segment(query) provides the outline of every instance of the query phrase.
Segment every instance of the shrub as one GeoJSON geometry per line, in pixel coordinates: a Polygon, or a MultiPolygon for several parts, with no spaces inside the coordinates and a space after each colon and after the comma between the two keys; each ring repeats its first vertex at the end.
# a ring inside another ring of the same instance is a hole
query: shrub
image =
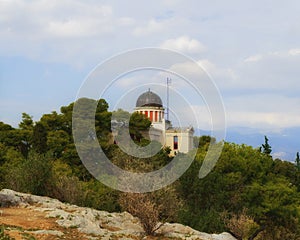
{"type": "Polygon", "coordinates": [[[5,186],[12,189],[16,191],[25,192],[38,195],[45,195],[49,186],[51,177],[51,164],[49,159],[47,156],[34,153],[30,153],[28,159],[24,159],[23,161],[20,161],[13,165],[8,164],[5,168],[6,173],[4,178],[5,182],[5,186]]]}

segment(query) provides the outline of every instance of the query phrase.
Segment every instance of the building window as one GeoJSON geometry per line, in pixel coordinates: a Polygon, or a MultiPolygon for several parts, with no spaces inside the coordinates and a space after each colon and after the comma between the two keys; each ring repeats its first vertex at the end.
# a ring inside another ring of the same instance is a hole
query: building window
{"type": "Polygon", "coordinates": [[[176,150],[178,149],[178,136],[174,136],[173,139],[173,149],[176,150]]]}
{"type": "Polygon", "coordinates": [[[153,111],[150,111],[150,120],[152,123],[153,119],[153,111]]]}
{"type": "Polygon", "coordinates": [[[148,111],[145,111],[144,115],[147,117],[148,117],[148,111]]]}
{"type": "Polygon", "coordinates": [[[155,122],[159,121],[158,120],[158,113],[159,112],[155,111],[155,122]]]}

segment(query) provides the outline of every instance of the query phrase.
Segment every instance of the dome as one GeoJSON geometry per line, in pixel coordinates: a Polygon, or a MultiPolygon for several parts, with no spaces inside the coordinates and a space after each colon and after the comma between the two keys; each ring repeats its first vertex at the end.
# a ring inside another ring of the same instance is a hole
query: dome
{"type": "Polygon", "coordinates": [[[162,107],[162,101],[160,97],[156,94],[151,91],[150,92],[150,88],[148,91],[144,93],[139,96],[136,103],[136,107],[152,106],[157,107],[162,107]]]}

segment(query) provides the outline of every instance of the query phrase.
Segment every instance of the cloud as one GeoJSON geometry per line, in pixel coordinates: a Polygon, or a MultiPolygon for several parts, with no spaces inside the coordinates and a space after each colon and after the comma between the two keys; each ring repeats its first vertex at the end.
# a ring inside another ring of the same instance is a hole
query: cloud
{"type": "Polygon", "coordinates": [[[276,159],[276,158],[281,159],[285,159],[287,155],[287,154],[288,153],[284,152],[280,151],[282,152],[276,152],[272,153],[273,158],[276,159]]]}
{"type": "Polygon", "coordinates": [[[187,36],[183,36],[173,39],[169,39],[163,42],[160,46],[160,47],[178,51],[181,52],[190,54],[201,53],[206,50],[206,48],[202,43],[195,39],[191,38],[187,36]]]}
{"type": "Polygon", "coordinates": [[[254,55],[249,57],[244,60],[246,62],[256,62],[262,59],[264,57],[262,55],[258,54],[259,55],[254,55]]]}
{"type": "MultiPolygon", "coordinates": [[[[281,93],[279,94],[295,94],[293,92],[300,88],[300,83],[299,79],[300,73],[300,51],[297,49],[289,49],[291,50],[279,51],[274,51],[267,53],[250,56],[230,67],[232,75],[230,78],[226,78],[226,80],[222,86],[223,90],[238,91],[242,92],[245,91],[276,91],[281,93]]],[[[220,79],[217,80],[221,82],[220,79]]]]}
{"type": "Polygon", "coordinates": [[[111,43],[117,35],[120,36],[127,28],[135,25],[135,19],[125,15],[117,16],[112,6],[96,2],[91,3],[87,1],[74,0],[48,1],[44,0],[38,1],[11,0],[13,1],[0,1],[0,54],[7,56],[12,56],[16,55],[28,58],[50,62],[66,63],[75,66],[86,65],[95,59],[100,60],[100,56],[105,56],[106,51],[111,48],[111,43]]]}
{"type": "Polygon", "coordinates": [[[299,120],[300,111],[298,107],[300,103],[300,98],[296,97],[290,97],[279,95],[274,93],[272,94],[252,94],[226,97],[225,104],[228,123],[229,126],[240,126],[253,127],[261,129],[265,128],[270,129],[278,129],[282,128],[300,126],[300,118],[299,120]]]}
{"type": "Polygon", "coordinates": [[[288,51],[289,55],[295,56],[300,55],[300,48],[296,48],[298,49],[291,49],[288,51]]]}
{"type": "Polygon", "coordinates": [[[122,17],[118,19],[118,22],[120,26],[131,26],[135,24],[136,22],[133,18],[129,17],[122,17]]]}
{"type": "Polygon", "coordinates": [[[155,34],[157,34],[165,29],[169,23],[169,20],[157,21],[159,20],[154,19],[150,19],[145,25],[137,27],[133,30],[133,35],[136,36],[140,36],[138,37],[145,36],[155,34]]]}
{"type": "Polygon", "coordinates": [[[92,33],[106,31],[105,25],[111,18],[113,13],[112,6],[95,4],[91,5],[77,0],[73,1],[66,0],[49,2],[44,0],[37,2],[27,2],[19,0],[14,1],[8,1],[3,3],[0,12],[4,17],[0,28],[9,27],[12,34],[18,36],[28,37],[29,33],[33,37],[38,38],[66,36],[81,36],[83,37],[92,33]]]}

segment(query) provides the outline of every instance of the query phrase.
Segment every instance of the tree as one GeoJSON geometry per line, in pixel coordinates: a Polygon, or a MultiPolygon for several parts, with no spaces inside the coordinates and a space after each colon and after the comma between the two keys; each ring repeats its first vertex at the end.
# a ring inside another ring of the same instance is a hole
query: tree
{"type": "Polygon", "coordinates": [[[24,130],[32,130],[33,128],[33,123],[32,116],[30,116],[30,115],[26,113],[22,113],[22,120],[19,124],[19,127],[24,130]]]}
{"type": "Polygon", "coordinates": [[[139,142],[143,137],[142,132],[145,131],[149,130],[151,123],[151,121],[144,115],[136,112],[131,115],[129,123],[129,130],[130,134],[133,139],[133,140],[137,140],[139,142]]]}
{"type": "Polygon", "coordinates": [[[48,132],[47,139],[47,146],[50,152],[51,151],[55,157],[60,158],[67,145],[69,144],[69,137],[67,133],[65,131],[61,130],[56,130],[58,131],[52,131],[48,132]]]}
{"type": "Polygon", "coordinates": [[[297,209],[299,205],[299,193],[296,188],[284,177],[271,174],[267,182],[261,183],[257,181],[253,182],[252,184],[247,186],[243,195],[245,206],[249,209],[249,213],[254,217],[255,221],[260,226],[256,232],[249,239],[253,240],[261,232],[265,232],[268,237],[262,238],[266,240],[272,239],[273,240],[277,239],[283,240],[294,239],[292,238],[280,236],[281,232],[292,233],[299,232],[299,212],[297,209]]]}
{"type": "Polygon", "coordinates": [[[44,126],[47,131],[52,131],[61,130],[63,128],[62,123],[62,119],[61,115],[57,114],[57,112],[55,111],[53,111],[49,114],[45,114],[41,117],[40,122],[44,126]]]}
{"type": "Polygon", "coordinates": [[[13,128],[9,125],[2,122],[0,122],[0,131],[4,131],[13,130],[13,128]]]}
{"type": "Polygon", "coordinates": [[[270,146],[268,142],[270,140],[266,137],[268,136],[264,136],[265,140],[265,144],[262,144],[263,149],[263,153],[268,154],[266,155],[270,155],[272,151],[272,147],[270,146]]]}
{"type": "Polygon", "coordinates": [[[296,155],[296,159],[295,160],[297,169],[300,171],[300,161],[299,152],[297,152],[296,155]]]}
{"type": "Polygon", "coordinates": [[[32,143],[33,147],[36,151],[38,153],[46,153],[47,149],[47,134],[46,129],[42,123],[38,122],[34,127],[33,132],[33,136],[32,143]]]}
{"type": "Polygon", "coordinates": [[[70,135],[72,134],[72,115],[74,103],[72,103],[67,106],[62,106],[60,110],[62,114],[61,113],[62,129],[65,131],[70,135]]]}

